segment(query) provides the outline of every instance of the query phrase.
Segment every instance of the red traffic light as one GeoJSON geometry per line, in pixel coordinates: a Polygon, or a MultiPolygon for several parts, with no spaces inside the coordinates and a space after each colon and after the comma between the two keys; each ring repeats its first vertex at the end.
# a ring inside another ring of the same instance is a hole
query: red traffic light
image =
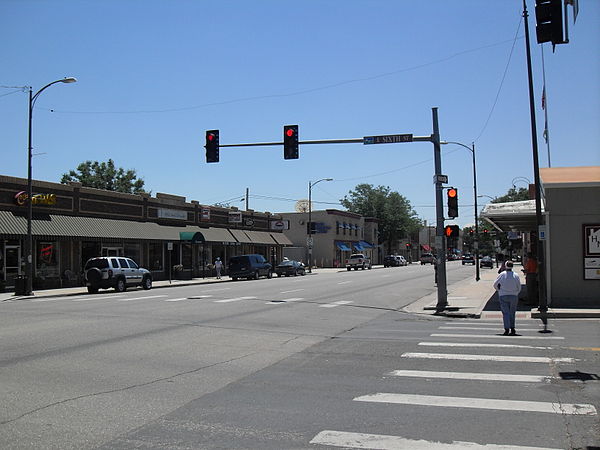
{"type": "Polygon", "coordinates": [[[451,198],[455,198],[457,195],[457,190],[453,188],[452,188],[448,190],[447,195],[447,196],[451,198]]]}
{"type": "Polygon", "coordinates": [[[290,128],[286,129],[286,134],[288,137],[292,137],[294,134],[294,130],[293,128],[290,128]]]}
{"type": "Polygon", "coordinates": [[[207,135],[207,140],[209,141],[213,141],[215,137],[214,134],[210,133],[208,134],[207,135]]]}

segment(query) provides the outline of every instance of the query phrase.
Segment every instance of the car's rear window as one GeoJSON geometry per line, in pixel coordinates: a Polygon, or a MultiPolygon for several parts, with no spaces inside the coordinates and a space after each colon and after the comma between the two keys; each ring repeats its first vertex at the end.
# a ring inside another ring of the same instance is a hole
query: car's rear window
{"type": "Polygon", "coordinates": [[[240,256],[236,257],[232,257],[229,261],[229,265],[237,266],[246,264],[247,265],[249,264],[249,260],[248,256],[240,256]]]}
{"type": "Polygon", "coordinates": [[[108,261],[105,259],[91,259],[87,261],[85,268],[85,270],[92,268],[104,269],[108,268],[108,261]]]}

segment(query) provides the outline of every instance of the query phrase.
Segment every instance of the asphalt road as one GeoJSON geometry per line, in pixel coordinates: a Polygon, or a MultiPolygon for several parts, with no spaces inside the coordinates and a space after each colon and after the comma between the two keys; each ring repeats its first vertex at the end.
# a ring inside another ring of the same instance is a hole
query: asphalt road
{"type": "MultiPolygon", "coordinates": [[[[598,351],[591,350],[600,340],[597,321],[563,322],[552,338],[539,341],[535,321],[510,343],[521,347],[484,347],[485,343],[508,343],[495,335],[501,326],[480,321],[459,321],[402,313],[400,308],[434,291],[432,266],[413,265],[406,267],[318,274],[302,277],[265,279],[152,290],[130,290],[120,295],[110,291],[87,295],[6,302],[0,305],[0,440],[3,448],[193,448],[349,448],[358,441],[363,448],[415,448],[415,442],[459,441],[553,448],[565,448],[575,442],[591,445],[598,431],[598,419],[588,405],[598,405],[598,351]],[[432,378],[431,372],[522,374],[543,377],[542,381],[501,381],[443,378],[432,378]],[[552,358],[546,361],[524,361],[439,359],[421,354],[453,353],[552,358]],[[584,414],[537,412],[526,408],[554,408],[565,403],[579,405],[584,414]],[[558,375],[564,366],[564,373],[588,373],[590,380],[565,380],[558,375]],[[468,344],[472,347],[421,347],[427,341],[468,344]],[[561,354],[577,354],[573,361],[560,362],[551,355],[561,354]],[[503,405],[491,401],[517,399],[530,403],[503,405]],[[472,334],[473,338],[430,335],[472,334]],[[407,374],[391,374],[396,370],[420,371],[407,374]],[[444,330],[464,323],[465,329],[444,330]]],[[[472,276],[473,268],[449,263],[449,283],[472,276]]]]}

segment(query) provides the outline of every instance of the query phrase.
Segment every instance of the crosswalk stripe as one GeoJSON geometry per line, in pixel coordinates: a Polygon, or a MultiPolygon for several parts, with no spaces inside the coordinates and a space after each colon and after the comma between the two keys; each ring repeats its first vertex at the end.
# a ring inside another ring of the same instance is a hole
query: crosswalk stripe
{"type": "Polygon", "coordinates": [[[597,415],[595,407],[589,404],[575,404],[544,402],[476,398],[454,397],[422,395],[389,393],[377,393],[377,394],[361,396],[353,399],[354,401],[417,405],[426,406],[467,408],[533,412],[561,414],[576,415],[597,415]]]}
{"type": "Polygon", "coordinates": [[[118,301],[130,301],[147,299],[158,298],[167,297],[167,295],[155,295],[153,296],[148,296],[140,297],[128,298],[118,299],[118,301]]]}
{"type": "Polygon", "coordinates": [[[301,301],[305,299],[303,298],[286,298],[288,299],[274,300],[266,302],[264,303],[267,304],[282,304],[289,303],[297,301],[301,301]]]}
{"type": "Polygon", "coordinates": [[[446,337],[477,338],[500,338],[509,341],[509,340],[518,339],[557,340],[564,340],[564,337],[554,336],[514,336],[492,335],[470,334],[462,334],[440,333],[434,333],[429,336],[436,337],[446,337]]]}
{"type": "MultiPolygon", "coordinates": [[[[440,326],[439,329],[451,330],[454,329],[459,330],[457,329],[464,330],[483,330],[488,331],[491,329],[488,327],[478,327],[468,326],[470,327],[464,326],[440,326]]],[[[532,329],[524,329],[520,328],[519,331],[538,331],[539,329],[540,328],[532,329]]],[[[499,325],[496,326],[499,327],[499,325]]]]}
{"type": "Polygon", "coordinates": [[[298,289],[290,290],[286,291],[282,291],[279,293],[283,294],[295,292],[306,290],[304,288],[300,288],[298,289]]]}
{"type": "Polygon", "coordinates": [[[481,361],[521,362],[542,363],[551,363],[555,362],[566,363],[572,363],[576,361],[574,358],[558,358],[538,357],[516,356],[483,355],[473,354],[448,354],[426,353],[421,353],[409,352],[401,355],[401,357],[408,358],[435,359],[460,360],[481,361]]]}
{"type": "Polygon", "coordinates": [[[353,303],[352,301],[339,301],[331,303],[320,305],[318,306],[325,308],[332,308],[348,304],[353,303]]]}
{"type": "Polygon", "coordinates": [[[256,299],[256,297],[252,296],[248,296],[244,297],[240,297],[225,299],[213,301],[216,303],[226,303],[239,301],[243,300],[256,299]]]}
{"type": "Polygon", "coordinates": [[[455,441],[447,443],[433,441],[409,439],[397,436],[337,431],[333,430],[324,430],[317,434],[309,443],[313,444],[349,448],[381,450],[466,450],[464,449],[476,450],[561,450],[555,448],[507,445],[495,444],[479,444],[471,442],[455,441]]]}
{"type": "Polygon", "coordinates": [[[422,371],[412,370],[394,370],[388,375],[399,377],[431,378],[488,381],[526,382],[542,382],[547,381],[552,377],[533,375],[496,374],[490,373],[477,373],[455,372],[422,371]]]}
{"type": "Polygon", "coordinates": [[[336,283],[339,285],[351,283],[354,281],[342,281],[344,282],[340,282],[336,283]]]}
{"type": "Polygon", "coordinates": [[[543,350],[552,349],[552,347],[538,346],[533,346],[513,344],[504,344],[474,343],[463,343],[441,342],[421,342],[417,344],[420,346],[429,346],[433,347],[437,346],[444,347],[473,347],[496,348],[514,348],[535,349],[539,349],[543,350]]]}
{"type": "Polygon", "coordinates": [[[167,302],[175,302],[188,300],[187,296],[182,298],[172,298],[164,300],[167,302]]]}

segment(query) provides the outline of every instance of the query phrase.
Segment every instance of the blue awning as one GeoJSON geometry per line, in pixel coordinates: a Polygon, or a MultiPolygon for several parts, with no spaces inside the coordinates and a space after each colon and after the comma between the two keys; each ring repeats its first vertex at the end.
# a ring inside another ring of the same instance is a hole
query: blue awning
{"type": "Polygon", "coordinates": [[[336,242],[336,246],[337,246],[339,250],[346,251],[351,251],[351,249],[345,245],[346,244],[340,242],[336,242]]]}
{"type": "Polygon", "coordinates": [[[352,243],[352,247],[353,246],[355,250],[359,251],[363,251],[363,248],[361,244],[359,243],[352,243]]]}
{"type": "Polygon", "coordinates": [[[360,241],[360,245],[365,248],[373,248],[373,245],[365,241],[360,241]]]}

